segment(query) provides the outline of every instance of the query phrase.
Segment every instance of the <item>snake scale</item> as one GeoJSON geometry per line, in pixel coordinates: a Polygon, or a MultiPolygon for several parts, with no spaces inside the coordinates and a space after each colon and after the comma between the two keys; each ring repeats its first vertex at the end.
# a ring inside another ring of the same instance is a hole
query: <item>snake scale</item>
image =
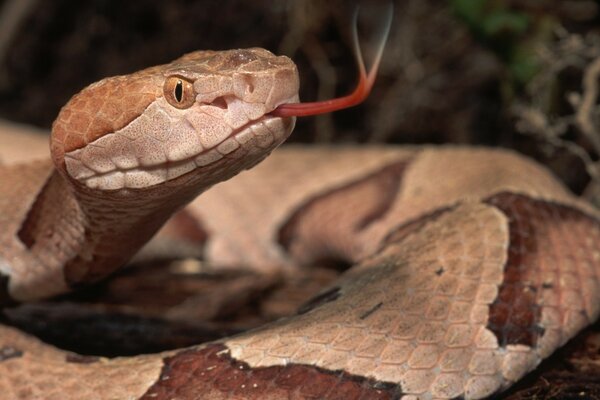
{"type": "Polygon", "coordinates": [[[243,265],[269,274],[288,271],[329,258],[353,264],[336,282],[293,315],[254,330],[190,348],[149,355],[115,358],[83,357],[52,347],[10,326],[0,326],[0,396],[4,399],[179,399],[482,399],[502,392],[599,316],[600,302],[600,212],[572,195],[542,167],[510,151],[463,147],[331,146],[285,146],[267,157],[292,131],[297,113],[287,106],[298,101],[298,76],[290,59],[257,49],[195,52],[169,63],[124,76],[108,78],[85,88],[64,106],[53,125],[50,160],[5,163],[0,169],[0,299],[4,305],[44,298],[99,281],[124,264],[184,205],[197,223],[198,245],[206,261],[221,268],[243,265]]]}

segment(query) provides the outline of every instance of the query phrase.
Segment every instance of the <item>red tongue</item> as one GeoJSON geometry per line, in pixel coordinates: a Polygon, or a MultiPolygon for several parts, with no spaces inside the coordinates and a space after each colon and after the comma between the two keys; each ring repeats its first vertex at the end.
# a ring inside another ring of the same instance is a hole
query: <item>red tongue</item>
{"type": "Polygon", "coordinates": [[[367,73],[362,56],[358,39],[357,24],[358,8],[354,15],[353,28],[353,38],[356,61],[359,69],[359,81],[354,91],[350,94],[345,96],[323,101],[316,102],[294,103],[282,104],[269,114],[281,117],[290,117],[294,116],[299,117],[322,114],[331,112],[351,107],[359,104],[367,98],[373,86],[391,25],[393,10],[392,3],[390,3],[390,8],[383,28],[376,55],[371,70],[367,73]]]}

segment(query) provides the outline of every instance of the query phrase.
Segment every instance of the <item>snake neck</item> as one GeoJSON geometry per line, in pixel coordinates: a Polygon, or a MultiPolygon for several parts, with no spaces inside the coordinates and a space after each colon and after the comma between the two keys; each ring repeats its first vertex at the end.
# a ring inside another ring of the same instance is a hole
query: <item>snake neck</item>
{"type": "Polygon", "coordinates": [[[62,271],[67,285],[71,287],[99,280],[113,272],[128,261],[157,231],[170,217],[176,211],[199,194],[202,189],[189,187],[178,190],[170,188],[148,192],[102,192],[79,186],[55,170],[49,177],[38,193],[19,232],[20,239],[39,263],[53,270],[62,271]]]}
{"type": "Polygon", "coordinates": [[[127,262],[164,224],[173,214],[199,194],[203,189],[187,188],[176,190],[172,188],[147,191],[129,191],[103,192],[79,186],[72,186],[72,192],[83,215],[84,239],[80,249],[76,256],[65,265],[65,279],[70,286],[95,282],[105,277],[127,262]]]}
{"type": "Polygon", "coordinates": [[[81,250],[84,241],[85,219],[80,207],[68,184],[57,171],[53,171],[48,177],[34,196],[25,218],[18,231],[17,236],[27,252],[46,270],[59,271],[65,263],[81,250]]]}

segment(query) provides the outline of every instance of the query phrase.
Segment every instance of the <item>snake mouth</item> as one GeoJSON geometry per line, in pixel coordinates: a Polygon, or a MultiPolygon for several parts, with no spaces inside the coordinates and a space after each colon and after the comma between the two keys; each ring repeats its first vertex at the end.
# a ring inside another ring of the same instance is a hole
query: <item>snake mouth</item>
{"type": "Polygon", "coordinates": [[[169,160],[155,164],[137,166],[129,168],[118,168],[108,171],[101,172],[86,168],[88,176],[75,176],[73,177],[92,189],[109,190],[130,189],[141,189],[151,187],[179,177],[199,168],[207,167],[221,159],[230,156],[241,148],[250,147],[249,142],[255,142],[250,146],[268,150],[275,142],[279,142],[288,132],[284,127],[284,118],[266,114],[234,130],[218,144],[180,160],[173,161],[169,160]]]}

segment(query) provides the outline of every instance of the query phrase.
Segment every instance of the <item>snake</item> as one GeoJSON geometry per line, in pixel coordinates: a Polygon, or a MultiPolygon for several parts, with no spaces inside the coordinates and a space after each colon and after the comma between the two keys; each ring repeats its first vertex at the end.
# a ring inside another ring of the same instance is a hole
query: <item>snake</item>
{"type": "Polygon", "coordinates": [[[101,80],[78,92],[61,110],[52,126],[49,157],[0,164],[0,302],[5,306],[42,299],[101,281],[127,262],[164,226],[178,224],[172,217],[183,209],[195,221],[195,245],[205,261],[220,268],[245,266],[265,274],[284,273],[326,260],[340,260],[351,266],[337,280],[292,315],[246,332],[188,348],[154,354],[111,358],[81,356],[47,344],[9,325],[0,325],[0,396],[4,399],[190,400],[195,399],[481,399],[497,395],[518,381],[582,329],[597,319],[600,309],[600,211],[571,193],[544,167],[512,151],[478,147],[449,146],[341,145],[286,145],[274,151],[291,134],[297,117],[348,107],[361,101],[371,89],[381,51],[369,74],[361,64],[361,82],[352,95],[320,103],[299,103],[297,66],[289,59],[260,48],[192,52],[167,64],[101,80]]]}

